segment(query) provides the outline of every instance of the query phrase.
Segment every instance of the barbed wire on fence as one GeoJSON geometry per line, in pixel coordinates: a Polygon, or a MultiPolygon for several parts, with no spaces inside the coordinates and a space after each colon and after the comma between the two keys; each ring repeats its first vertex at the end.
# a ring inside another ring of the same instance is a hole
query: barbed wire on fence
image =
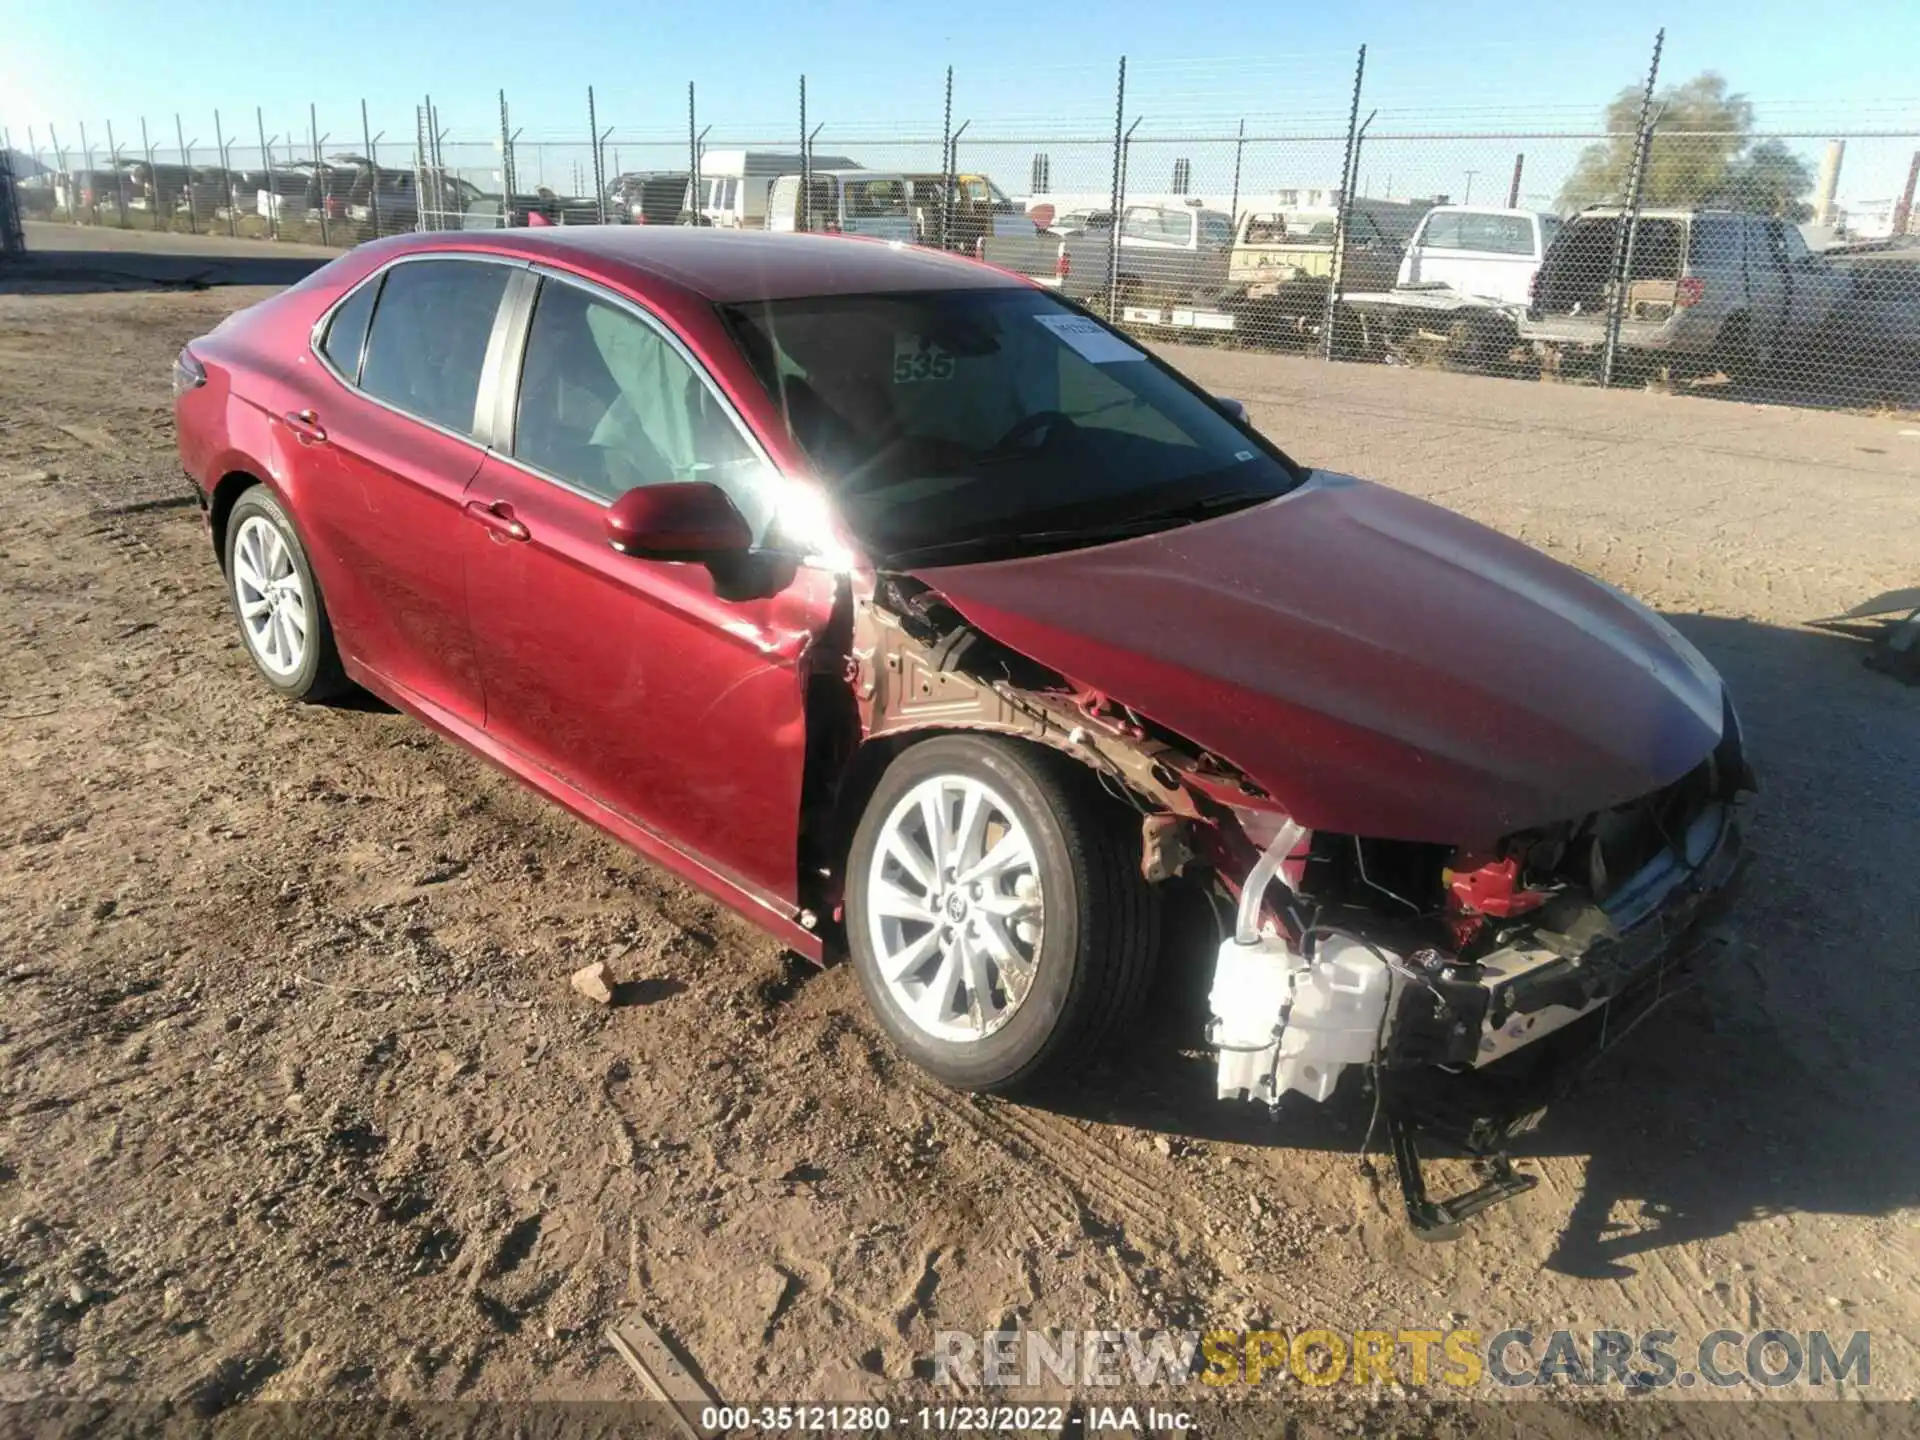
{"type": "MultiPolygon", "coordinates": [[[[788,116],[709,114],[691,82],[682,114],[665,113],[658,93],[580,91],[564,124],[550,108],[523,125],[504,90],[451,116],[431,94],[418,97],[411,122],[376,123],[367,105],[215,111],[204,128],[177,114],[124,129],[32,127],[24,151],[4,136],[21,217],[343,245],[411,230],[618,222],[844,230],[957,249],[1030,276],[1143,336],[1365,360],[1858,404],[1920,404],[1920,246],[1909,247],[1920,168],[1920,101],[1777,96],[1760,108],[1710,73],[1663,84],[1661,39],[1639,81],[1610,95],[1483,98],[1393,52],[1373,57],[1330,51],[1246,57],[1046,62],[974,78],[930,67],[921,103],[890,118],[842,113],[799,76],[788,116]]],[[[1487,82],[1522,50],[1492,45],[1466,57],[1487,82]]]]}

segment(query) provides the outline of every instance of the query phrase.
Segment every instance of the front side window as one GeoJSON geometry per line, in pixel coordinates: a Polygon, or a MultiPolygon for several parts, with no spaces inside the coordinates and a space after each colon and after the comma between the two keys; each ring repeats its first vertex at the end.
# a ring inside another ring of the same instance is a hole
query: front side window
{"type": "Polygon", "coordinates": [[[1233,243],[1232,222],[1226,215],[1209,211],[1199,217],[1201,246],[1205,248],[1227,248],[1233,243]]]}
{"type": "Polygon", "coordinates": [[[1296,482],[1290,466],[1124,337],[1039,290],[997,289],[786,299],[723,309],[751,366],[835,498],[849,526],[876,555],[896,559],[931,550],[1010,554],[1084,542],[1117,524],[1154,526],[1169,509],[1250,503],[1282,493],[1296,482]]]}
{"type": "Polygon", "coordinates": [[[579,286],[549,279],[541,283],[523,359],[514,443],[515,458],[607,503],[637,486],[705,480],[725,488],[759,536],[767,502],[763,464],[710,389],[683,356],[659,331],[625,308],[599,298],[579,286]]]}
{"type": "Polygon", "coordinates": [[[392,266],[381,285],[365,347],[359,386],[367,393],[410,414],[469,436],[474,432],[475,411],[489,338],[512,270],[499,264],[448,259],[406,262],[392,266]]]}

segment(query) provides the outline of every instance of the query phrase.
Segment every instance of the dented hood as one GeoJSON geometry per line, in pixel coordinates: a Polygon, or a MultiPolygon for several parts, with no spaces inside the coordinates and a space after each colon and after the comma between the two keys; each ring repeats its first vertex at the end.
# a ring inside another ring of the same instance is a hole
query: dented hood
{"type": "Polygon", "coordinates": [[[998,562],[914,571],[984,633],[1226,758],[1258,781],[1300,822],[1316,829],[1388,838],[1469,844],[1620,803],[1677,779],[1713,750],[1724,718],[1721,684],[1710,664],[1664,620],[1616,590],[1452,512],[1377,485],[1319,472],[1290,495],[1224,517],[1107,545],[998,562]]]}

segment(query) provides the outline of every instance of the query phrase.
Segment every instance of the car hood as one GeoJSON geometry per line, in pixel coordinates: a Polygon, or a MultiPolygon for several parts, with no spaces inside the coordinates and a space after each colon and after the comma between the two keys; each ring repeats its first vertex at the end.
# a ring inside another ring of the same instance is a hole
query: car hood
{"type": "Polygon", "coordinates": [[[1454,513],[1380,486],[1319,471],[1288,495],[1230,515],[1121,542],[1007,561],[913,570],[982,632],[1234,763],[1311,829],[1465,845],[1615,805],[1677,780],[1715,747],[1725,708],[1718,674],[1671,625],[1617,590],[1454,513]]]}

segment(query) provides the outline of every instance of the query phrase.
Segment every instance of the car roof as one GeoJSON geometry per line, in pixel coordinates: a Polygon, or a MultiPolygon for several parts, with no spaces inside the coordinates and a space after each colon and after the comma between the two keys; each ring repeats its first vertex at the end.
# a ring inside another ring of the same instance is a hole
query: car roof
{"type": "MultiPolygon", "coordinates": [[[[843,236],[796,234],[706,227],[702,226],[559,226],[497,232],[487,238],[486,248],[527,258],[550,260],[618,282],[665,283],[714,302],[727,303],[834,295],[954,289],[1026,288],[1029,281],[960,257],[898,243],[843,236]]],[[[431,248],[435,237],[421,235],[419,249],[431,248]]]]}

